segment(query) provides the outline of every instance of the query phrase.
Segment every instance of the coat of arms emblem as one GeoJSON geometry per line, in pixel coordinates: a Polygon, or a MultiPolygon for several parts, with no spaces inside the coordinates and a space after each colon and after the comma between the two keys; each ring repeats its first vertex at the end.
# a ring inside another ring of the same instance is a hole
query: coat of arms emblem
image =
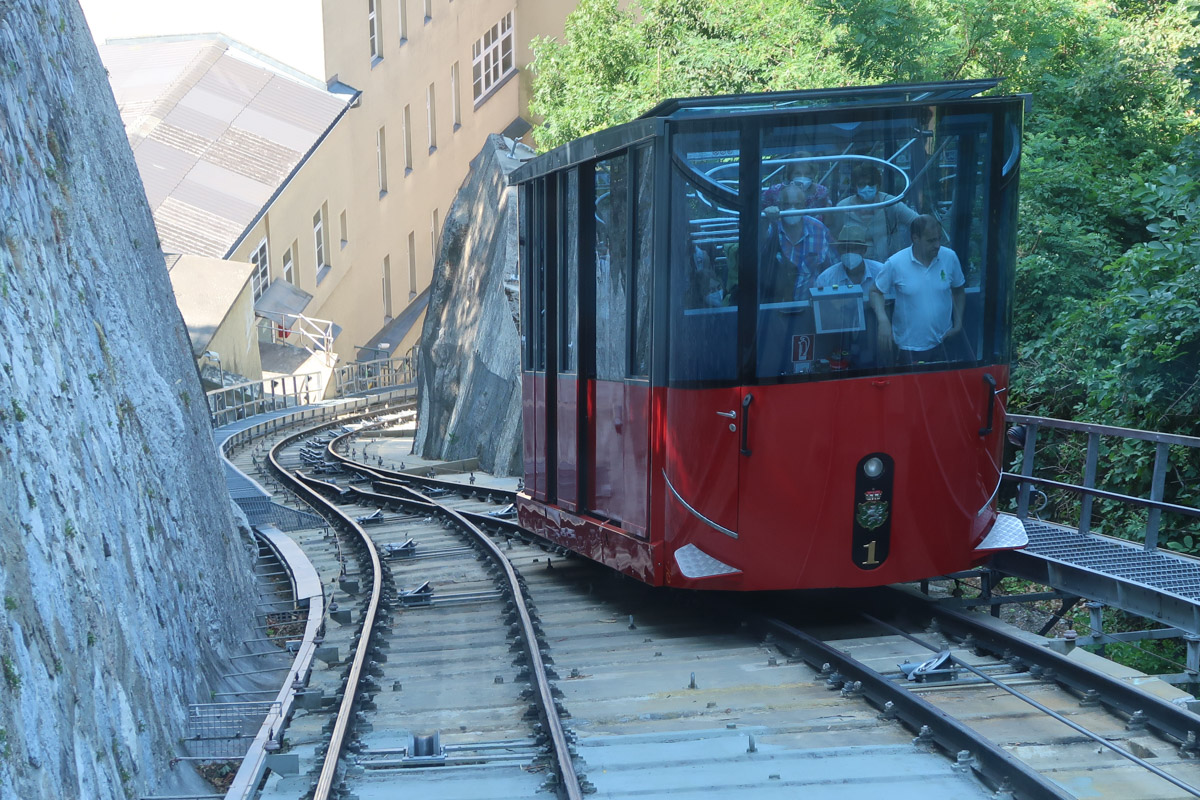
{"type": "Polygon", "coordinates": [[[856,520],[861,527],[869,531],[881,527],[887,520],[889,511],[888,509],[889,503],[882,499],[882,490],[875,489],[866,491],[864,501],[858,504],[856,514],[856,520]]]}

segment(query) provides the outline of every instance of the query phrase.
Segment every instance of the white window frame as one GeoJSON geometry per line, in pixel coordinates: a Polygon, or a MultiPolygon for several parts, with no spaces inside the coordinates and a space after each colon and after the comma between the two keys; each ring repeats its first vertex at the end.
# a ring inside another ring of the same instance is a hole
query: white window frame
{"type": "Polygon", "coordinates": [[[326,243],[324,233],[324,209],[322,205],[315,214],[313,220],[313,230],[315,257],[315,268],[318,275],[322,269],[328,266],[326,259],[326,243]]]}
{"type": "Polygon", "coordinates": [[[431,213],[431,264],[436,265],[440,240],[439,210],[435,207],[431,213]]]}
{"type": "Polygon", "coordinates": [[[367,0],[368,4],[368,16],[369,44],[371,57],[373,65],[382,59],[382,43],[380,39],[380,34],[378,22],[377,5],[380,0],[367,0]]]}
{"type": "Polygon", "coordinates": [[[254,267],[251,277],[252,293],[253,300],[256,301],[264,294],[270,283],[269,262],[269,252],[267,239],[263,238],[251,255],[250,260],[254,267]]]}
{"type": "Polygon", "coordinates": [[[402,125],[403,129],[404,159],[404,163],[406,175],[413,170],[411,109],[410,105],[405,105],[403,110],[402,125]]]}
{"type": "Polygon", "coordinates": [[[514,11],[510,11],[478,39],[472,46],[473,97],[476,105],[482,103],[499,84],[516,71],[514,21],[514,11]]]}
{"type": "Polygon", "coordinates": [[[410,301],[415,298],[416,294],[417,278],[417,271],[415,237],[415,231],[411,231],[408,235],[409,284],[410,286],[409,297],[410,301]]]}
{"type": "Polygon", "coordinates": [[[400,42],[403,44],[408,38],[408,4],[407,0],[399,0],[398,5],[400,42]]]}
{"type": "Polygon", "coordinates": [[[391,278],[390,255],[385,255],[382,264],[383,313],[386,321],[390,321],[393,317],[392,312],[392,291],[391,278]]]}
{"type": "Polygon", "coordinates": [[[432,154],[437,149],[436,120],[436,98],[435,83],[431,82],[427,89],[427,118],[428,122],[427,131],[429,152],[432,154]]]}
{"type": "Polygon", "coordinates": [[[285,252],[283,256],[282,276],[283,280],[293,285],[296,285],[293,253],[293,248],[289,247],[285,252]]]}
{"type": "Polygon", "coordinates": [[[386,154],[386,138],[385,127],[381,126],[377,132],[377,166],[379,193],[379,197],[382,198],[388,193],[388,184],[386,154]]]}
{"type": "Polygon", "coordinates": [[[452,64],[450,82],[451,90],[452,130],[456,131],[461,127],[460,68],[459,62],[457,60],[452,64]]]}

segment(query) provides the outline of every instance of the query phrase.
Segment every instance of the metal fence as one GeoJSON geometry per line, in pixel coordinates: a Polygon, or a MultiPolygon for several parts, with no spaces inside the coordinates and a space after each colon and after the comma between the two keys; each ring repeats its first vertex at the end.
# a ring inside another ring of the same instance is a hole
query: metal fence
{"type": "MultiPolygon", "coordinates": [[[[1017,515],[1024,520],[1030,515],[1032,498],[1038,498],[1032,513],[1039,514],[1048,508],[1053,520],[1074,525],[1084,534],[1096,529],[1109,534],[1135,536],[1138,531],[1130,529],[1128,514],[1109,514],[1110,519],[1123,519],[1126,523],[1119,531],[1114,524],[1104,524],[1104,513],[1097,514],[1097,501],[1112,509],[1131,506],[1146,510],[1141,532],[1146,550],[1155,550],[1159,545],[1164,511],[1183,523],[1170,531],[1181,535],[1193,530],[1200,534],[1200,509],[1163,499],[1187,494],[1192,490],[1178,469],[1200,452],[1200,438],[1033,416],[1009,414],[1008,421],[1019,426],[1011,431],[1008,440],[1022,449],[1020,474],[1004,473],[1004,478],[1017,484],[1017,515]],[[1082,465],[1081,483],[1062,480],[1065,467],[1082,465]],[[1146,488],[1148,477],[1148,496],[1128,492],[1146,488]],[[1098,476],[1106,479],[1107,487],[1098,487],[1098,476]]],[[[1177,537],[1168,537],[1167,545],[1179,550],[1193,550],[1177,537]]],[[[1200,540],[1193,538],[1195,549],[1200,549],[1200,540]]]]}
{"type": "Polygon", "coordinates": [[[313,404],[322,400],[323,387],[320,373],[309,373],[297,375],[288,375],[239,384],[214,390],[206,393],[210,414],[214,428],[257,415],[277,410],[313,404]]]}
{"type": "Polygon", "coordinates": [[[190,755],[194,759],[221,761],[243,759],[267,715],[274,711],[277,716],[281,705],[277,700],[256,702],[238,702],[189,704],[187,722],[188,736],[186,742],[190,755]]]}
{"type": "Polygon", "coordinates": [[[383,388],[408,385],[415,381],[415,350],[410,350],[408,355],[402,357],[350,363],[336,368],[333,374],[336,396],[343,397],[378,390],[383,388]]]}

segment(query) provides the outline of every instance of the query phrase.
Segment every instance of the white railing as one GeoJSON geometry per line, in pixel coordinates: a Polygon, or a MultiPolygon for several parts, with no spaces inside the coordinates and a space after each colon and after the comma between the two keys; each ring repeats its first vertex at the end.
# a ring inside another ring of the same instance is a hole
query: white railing
{"type": "Polygon", "coordinates": [[[334,326],[333,322],[308,317],[302,314],[283,313],[279,314],[272,313],[270,317],[262,317],[270,324],[272,331],[272,341],[303,348],[313,354],[324,353],[326,367],[332,367],[338,358],[333,350],[334,326]]]}
{"type": "Polygon", "coordinates": [[[217,428],[232,422],[275,410],[313,404],[322,400],[323,390],[321,377],[317,372],[297,375],[287,375],[239,384],[210,391],[206,395],[213,426],[217,428]]]}
{"type": "Polygon", "coordinates": [[[341,397],[374,391],[384,388],[411,385],[415,380],[415,348],[402,358],[383,359],[345,364],[337,368],[333,373],[336,396],[341,397]]]}

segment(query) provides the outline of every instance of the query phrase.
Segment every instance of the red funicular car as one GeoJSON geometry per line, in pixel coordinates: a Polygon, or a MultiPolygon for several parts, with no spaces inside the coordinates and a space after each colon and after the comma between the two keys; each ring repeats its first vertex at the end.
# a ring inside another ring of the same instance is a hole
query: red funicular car
{"type": "Polygon", "coordinates": [[[522,524],[558,544],[651,584],[730,590],[873,586],[951,573],[1026,541],[1021,523],[996,511],[1008,370],[1023,97],[980,96],[997,82],[977,81],[670,100],[632,122],[576,140],[523,164],[510,179],[520,188],[525,486],[517,504],[522,524]]]}

